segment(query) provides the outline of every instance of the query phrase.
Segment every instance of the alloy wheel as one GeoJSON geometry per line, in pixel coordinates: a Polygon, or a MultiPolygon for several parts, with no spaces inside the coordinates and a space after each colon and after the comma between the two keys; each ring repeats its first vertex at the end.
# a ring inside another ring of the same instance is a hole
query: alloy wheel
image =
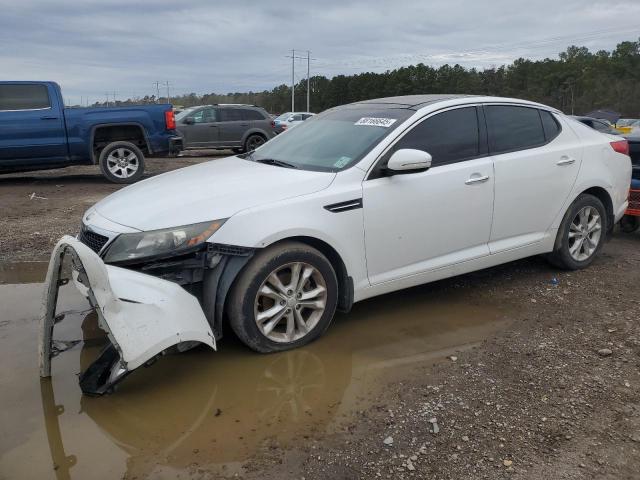
{"type": "Polygon", "coordinates": [[[107,167],[110,173],[114,175],[115,177],[124,179],[132,177],[137,172],[139,165],[139,160],[136,154],[132,151],[126,148],[116,148],[107,156],[107,167]]]}
{"type": "Polygon", "coordinates": [[[582,262],[590,258],[598,247],[602,236],[602,218],[597,209],[590,206],[584,206],[576,215],[569,226],[568,239],[569,253],[574,260],[582,262]]]}
{"type": "Polygon", "coordinates": [[[247,145],[247,149],[248,151],[252,151],[256,149],[266,142],[265,141],[262,137],[258,136],[253,136],[248,140],[247,145]]]}
{"type": "Polygon", "coordinates": [[[325,279],[317,268],[307,263],[301,262],[296,262],[281,266],[271,272],[261,285],[256,296],[254,307],[255,321],[261,333],[270,340],[280,343],[288,343],[296,341],[307,335],[317,325],[325,310],[327,302],[327,288],[325,279]]]}

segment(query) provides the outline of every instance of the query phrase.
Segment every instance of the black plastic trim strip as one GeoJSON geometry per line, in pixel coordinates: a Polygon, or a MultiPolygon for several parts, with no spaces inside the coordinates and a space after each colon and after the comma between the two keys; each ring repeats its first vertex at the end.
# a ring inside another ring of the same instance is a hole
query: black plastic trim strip
{"type": "Polygon", "coordinates": [[[338,213],[351,210],[358,209],[363,207],[363,202],[362,198],[357,198],[359,199],[355,199],[337,203],[324,206],[324,210],[325,209],[333,213],[338,213]]]}

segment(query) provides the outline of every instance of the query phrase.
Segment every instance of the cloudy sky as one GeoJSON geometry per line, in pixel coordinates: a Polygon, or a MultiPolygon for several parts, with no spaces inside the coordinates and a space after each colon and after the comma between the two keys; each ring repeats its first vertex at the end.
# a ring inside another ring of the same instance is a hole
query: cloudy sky
{"type": "MultiPolygon", "coordinates": [[[[371,0],[270,1],[232,0],[155,1],[133,0],[0,0],[0,80],[55,80],[61,84],[68,102],[78,103],[81,97],[103,101],[108,90],[121,99],[155,93],[154,81],[170,82],[171,94],[263,90],[291,81],[291,49],[312,51],[311,73],[329,76],[367,71],[380,71],[419,62],[434,65],[453,63],[480,68],[507,63],[520,56],[535,58],[554,57],[569,44],[585,45],[593,50],[614,48],[621,40],[636,40],[640,35],[640,0],[448,0],[444,1],[408,0],[383,1],[371,0]]],[[[296,81],[306,76],[306,60],[296,61],[296,81]]]]}

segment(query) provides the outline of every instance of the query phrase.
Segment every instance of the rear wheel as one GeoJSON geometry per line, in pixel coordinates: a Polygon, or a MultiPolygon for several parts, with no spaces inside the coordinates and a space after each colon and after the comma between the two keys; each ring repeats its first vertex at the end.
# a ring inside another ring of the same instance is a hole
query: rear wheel
{"type": "Polygon", "coordinates": [[[589,194],[581,194],[570,207],[565,215],[558,231],[555,250],[548,257],[553,264],[559,267],[571,270],[581,269],[590,265],[603,246],[607,228],[607,214],[604,206],[598,198],[589,194]]]}
{"type": "Polygon", "coordinates": [[[99,160],[99,165],[104,176],[111,182],[123,184],[133,183],[139,180],[143,176],[145,164],[144,159],[144,155],[140,149],[132,143],[124,141],[117,141],[108,144],[100,153],[99,160]]]}
{"type": "Polygon", "coordinates": [[[257,254],[241,273],[233,288],[229,300],[228,314],[231,326],[238,337],[249,347],[259,352],[272,352],[292,349],[309,343],[323,334],[331,322],[337,306],[338,291],[336,274],[330,262],[318,251],[304,244],[293,242],[286,242],[269,248],[257,254]]]}
{"type": "Polygon", "coordinates": [[[640,228],[640,217],[628,215],[624,215],[619,223],[621,230],[625,233],[632,233],[640,228]]]}
{"type": "Polygon", "coordinates": [[[249,152],[255,150],[266,142],[266,139],[262,135],[256,134],[251,134],[245,142],[245,151],[249,152]]]}

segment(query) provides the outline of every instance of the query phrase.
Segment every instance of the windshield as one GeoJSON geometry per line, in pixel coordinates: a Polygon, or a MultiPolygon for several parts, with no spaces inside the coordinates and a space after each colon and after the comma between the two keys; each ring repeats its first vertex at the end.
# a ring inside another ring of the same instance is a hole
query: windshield
{"type": "Polygon", "coordinates": [[[405,120],[416,112],[412,110],[397,108],[338,108],[310,118],[296,127],[278,136],[245,158],[257,161],[274,161],[285,162],[301,169],[323,171],[337,171],[347,168],[361,159],[386,136],[405,120]]]}
{"type": "Polygon", "coordinates": [[[290,116],[292,115],[292,112],[289,112],[282,114],[274,119],[276,120],[285,120],[290,116]]]}

